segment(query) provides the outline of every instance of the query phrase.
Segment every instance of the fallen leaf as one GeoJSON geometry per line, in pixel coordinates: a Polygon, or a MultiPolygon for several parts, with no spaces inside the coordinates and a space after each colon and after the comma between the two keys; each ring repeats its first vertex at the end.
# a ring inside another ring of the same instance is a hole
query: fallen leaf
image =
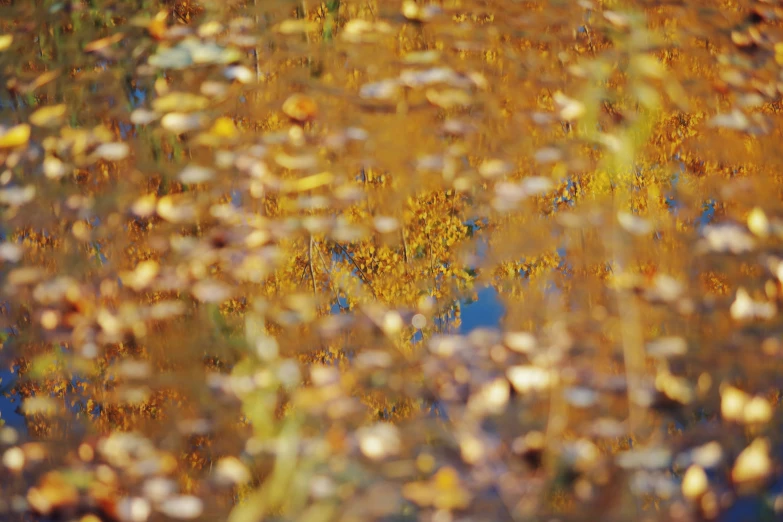
{"type": "Polygon", "coordinates": [[[13,35],[9,34],[3,34],[5,35],[0,35],[0,52],[8,49],[12,43],[14,38],[13,35]]]}
{"type": "Polygon", "coordinates": [[[282,106],[283,112],[290,118],[298,122],[303,123],[311,121],[317,116],[318,108],[314,99],[306,95],[297,93],[290,96],[286,99],[282,106]]]}
{"type": "Polygon", "coordinates": [[[29,124],[21,124],[7,128],[0,126],[0,149],[5,148],[12,148],[27,144],[30,138],[31,130],[29,124]]]}
{"type": "Polygon", "coordinates": [[[30,122],[34,125],[41,127],[55,127],[62,124],[67,108],[66,104],[59,104],[40,108],[30,115],[30,122]]]}
{"type": "Polygon", "coordinates": [[[98,51],[117,43],[121,41],[124,37],[126,33],[120,32],[116,33],[116,34],[93,41],[85,45],[84,50],[86,52],[93,52],[98,51]]]}
{"type": "Polygon", "coordinates": [[[772,463],[769,456],[770,446],[769,441],[765,438],[757,438],[739,454],[734,464],[731,474],[733,482],[740,485],[756,483],[765,479],[769,476],[772,471],[772,463]]]}

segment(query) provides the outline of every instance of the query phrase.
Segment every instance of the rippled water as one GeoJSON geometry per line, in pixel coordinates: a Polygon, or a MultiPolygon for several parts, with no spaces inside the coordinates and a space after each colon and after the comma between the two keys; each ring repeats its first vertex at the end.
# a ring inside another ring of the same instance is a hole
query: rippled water
{"type": "Polygon", "coordinates": [[[0,1],[0,332],[0,467],[0,516],[74,520],[112,519],[297,520],[775,520],[781,516],[780,421],[783,234],[779,114],[783,80],[783,8],[769,1],[699,2],[353,1],[0,1]]]}

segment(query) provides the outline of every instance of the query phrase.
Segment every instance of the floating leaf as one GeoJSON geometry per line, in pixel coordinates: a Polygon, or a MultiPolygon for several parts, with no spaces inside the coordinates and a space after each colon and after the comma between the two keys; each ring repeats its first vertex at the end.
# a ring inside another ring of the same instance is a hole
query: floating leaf
{"type": "Polygon", "coordinates": [[[383,101],[393,101],[399,98],[401,92],[399,83],[395,80],[383,80],[383,81],[372,83],[362,85],[359,91],[359,96],[364,99],[383,101]]]}
{"type": "Polygon", "coordinates": [[[709,485],[708,477],[703,468],[697,465],[691,465],[686,471],[682,481],[682,488],[683,496],[692,500],[699,498],[706,492],[709,485]]]}
{"type": "Polygon", "coordinates": [[[644,469],[648,470],[665,469],[671,465],[672,455],[670,449],[662,447],[651,447],[626,451],[618,453],[615,459],[618,466],[625,469],[644,469]]]}
{"type": "Polygon", "coordinates": [[[597,392],[589,388],[583,387],[571,387],[565,391],[564,396],[567,402],[571,405],[577,408],[588,408],[597,403],[599,396],[597,392]]]}
{"type": "Polygon", "coordinates": [[[2,260],[14,263],[18,262],[22,257],[23,252],[21,247],[17,244],[8,242],[0,242],[0,260],[2,260]]]}
{"type": "Polygon", "coordinates": [[[184,183],[189,184],[194,184],[203,183],[214,178],[215,171],[211,168],[197,165],[189,165],[178,174],[178,179],[184,183]]]}
{"type": "Polygon", "coordinates": [[[632,65],[642,74],[647,77],[662,80],[666,75],[666,71],[660,60],[652,54],[642,54],[633,57],[632,65]]]}
{"type": "Polygon", "coordinates": [[[737,421],[742,419],[744,414],[744,409],[750,398],[748,394],[736,388],[730,386],[721,392],[721,413],[724,419],[729,420],[737,421]]]}
{"type": "Polygon", "coordinates": [[[652,224],[648,221],[641,218],[633,214],[625,212],[619,212],[617,216],[619,223],[623,229],[632,234],[641,236],[642,235],[650,234],[653,230],[652,224]]]}
{"type": "Polygon", "coordinates": [[[137,291],[140,291],[148,287],[158,274],[160,270],[160,266],[159,263],[153,260],[146,260],[138,264],[132,272],[125,272],[121,277],[124,284],[137,291]]]}
{"type": "Polygon", "coordinates": [[[389,34],[393,32],[392,26],[383,21],[373,22],[361,19],[353,19],[346,22],[341,33],[341,38],[346,41],[353,43],[368,42],[376,41],[380,37],[385,34],[389,34]]]}
{"type": "Polygon", "coordinates": [[[477,413],[495,415],[502,413],[505,409],[510,397],[510,390],[509,383],[505,378],[499,377],[484,385],[476,392],[471,396],[468,402],[468,410],[477,413]]]}
{"type": "Polygon", "coordinates": [[[742,228],[736,225],[730,224],[714,225],[705,227],[704,234],[707,246],[711,251],[718,252],[729,252],[733,254],[740,254],[751,251],[755,248],[756,244],[755,239],[742,228]]]}
{"type": "Polygon", "coordinates": [[[23,450],[18,447],[12,447],[4,452],[2,458],[2,463],[5,467],[14,472],[19,472],[24,468],[25,462],[25,456],[23,450]]]}
{"type": "Polygon", "coordinates": [[[14,286],[21,286],[33,284],[42,279],[45,275],[42,269],[35,267],[23,267],[12,270],[8,274],[6,280],[9,285],[14,286]]]}
{"type": "Polygon", "coordinates": [[[45,397],[30,397],[25,399],[22,408],[25,414],[30,415],[40,415],[49,416],[54,415],[59,412],[60,406],[53,398],[45,397]]]}
{"type": "Polygon", "coordinates": [[[603,12],[604,18],[608,21],[614,26],[621,29],[627,29],[630,23],[630,20],[627,15],[614,11],[608,10],[603,12]]]}
{"type": "Polygon", "coordinates": [[[24,93],[28,94],[33,92],[43,86],[55,80],[61,75],[61,71],[58,69],[56,69],[40,73],[30,84],[19,90],[24,93]]]}
{"type": "Polygon", "coordinates": [[[161,513],[173,519],[188,520],[192,520],[200,517],[203,511],[203,501],[197,497],[189,495],[183,495],[170,498],[162,502],[159,509],[161,513]]]}
{"type": "Polygon", "coordinates": [[[493,178],[505,175],[511,172],[512,166],[508,163],[499,159],[490,159],[484,161],[479,167],[479,174],[486,178],[493,178]]]}
{"type": "Polygon", "coordinates": [[[522,189],[526,194],[531,196],[544,194],[554,188],[554,182],[548,178],[537,176],[531,176],[533,177],[528,177],[523,180],[520,185],[522,189]]]}
{"type": "Polygon", "coordinates": [[[412,88],[420,87],[442,83],[458,87],[466,88],[470,86],[471,82],[467,81],[464,77],[460,77],[455,71],[448,67],[436,67],[424,70],[410,69],[403,70],[400,74],[399,79],[402,84],[412,88]]]}
{"type": "Polygon", "coordinates": [[[569,97],[558,91],[553,96],[554,101],[559,108],[559,112],[560,118],[566,121],[573,121],[582,117],[586,111],[585,105],[580,101],[569,97]]]}
{"type": "Polygon", "coordinates": [[[146,480],[145,481],[142,488],[145,498],[155,503],[159,503],[173,496],[177,490],[177,485],[173,480],[161,477],[153,477],[146,480]]]}
{"type": "Polygon", "coordinates": [[[207,38],[215,36],[224,31],[224,26],[219,22],[214,20],[205,23],[198,28],[197,32],[199,36],[203,38],[207,38]]]}
{"type": "Polygon", "coordinates": [[[730,313],[732,318],[739,321],[745,320],[764,319],[772,319],[777,313],[777,308],[774,302],[754,301],[744,288],[738,288],[736,297],[730,308],[730,313]]]}
{"type": "Polygon", "coordinates": [[[194,63],[193,59],[190,53],[187,49],[179,47],[168,49],[160,50],[154,55],[149,58],[149,64],[162,69],[184,69],[190,66],[194,63]]]}
{"type": "Polygon", "coordinates": [[[554,383],[555,378],[550,371],[530,365],[511,366],[506,372],[508,379],[518,393],[522,394],[547,390],[554,383]]]}
{"type": "Polygon", "coordinates": [[[408,53],[403,58],[403,62],[411,64],[418,64],[420,65],[437,63],[440,58],[442,53],[437,50],[429,50],[425,51],[417,51],[408,53]]]}
{"type": "Polygon", "coordinates": [[[145,24],[147,31],[152,37],[158,40],[164,40],[167,29],[166,21],[169,15],[169,10],[160,10],[154,17],[145,24]]]}
{"type": "Polygon", "coordinates": [[[217,481],[224,484],[233,485],[241,485],[249,482],[252,478],[250,471],[240,460],[235,457],[224,457],[217,461],[214,473],[217,481]]]}
{"type": "Polygon", "coordinates": [[[651,342],[647,346],[647,353],[653,357],[666,358],[685,355],[687,352],[687,342],[681,337],[672,336],[670,337],[663,337],[651,342]]]}
{"type": "Polygon", "coordinates": [[[30,122],[34,125],[41,127],[55,127],[61,125],[65,116],[67,108],[66,104],[59,104],[57,105],[47,106],[37,109],[34,113],[30,115],[30,122]]]}
{"type": "Polygon", "coordinates": [[[289,35],[298,34],[316,31],[319,26],[315,23],[305,19],[287,19],[275,26],[276,31],[282,34],[289,35]]]}
{"type": "Polygon", "coordinates": [[[95,150],[94,155],[101,159],[109,161],[119,161],[126,158],[130,152],[130,148],[126,143],[120,142],[108,143],[102,144],[95,150]]]}
{"type": "Polygon", "coordinates": [[[306,95],[297,93],[288,97],[283,104],[282,109],[285,114],[290,118],[301,123],[312,121],[317,116],[318,108],[314,99],[306,95]]]}
{"type": "Polygon", "coordinates": [[[233,291],[231,287],[225,283],[211,279],[209,280],[202,280],[193,285],[191,291],[197,300],[207,303],[221,303],[232,297],[233,291]]]}
{"type": "Polygon", "coordinates": [[[537,341],[534,335],[528,332],[518,332],[510,331],[505,334],[503,342],[510,349],[517,352],[525,354],[532,353],[537,347],[537,341]]]}
{"type": "Polygon", "coordinates": [[[376,216],[373,220],[373,224],[376,230],[383,234],[387,234],[392,232],[398,229],[400,225],[399,221],[395,218],[387,216],[376,216]]]}
{"type": "Polygon", "coordinates": [[[174,223],[181,223],[192,222],[196,217],[196,210],[194,204],[183,201],[179,201],[171,196],[165,196],[157,202],[156,211],[161,218],[174,223]]]}
{"type": "Polygon", "coordinates": [[[764,211],[758,207],[755,207],[749,215],[747,221],[749,230],[758,237],[765,238],[769,236],[771,227],[770,228],[770,223],[764,211]]]}
{"type": "Polygon", "coordinates": [[[86,52],[94,52],[102,50],[121,41],[125,37],[125,33],[119,32],[113,35],[96,40],[92,41],[85,45],[84,50],[86,52]]]}
{"type": "Polygon", "coordinates": [[[131,113],[130,118],[131,123],[138,125],[145,125],[150,123],[160,118],[160,114],[156,113],[156,112],[144,109],[136,109],[131,113]]]}
{"type": "MultiPolygon", "coordinates": [[[[305,170],[312,169],[318,166],[318,158],[314,155],[309,154],[294,156],[283,153],[279,153],[274,157],[275,162],[282,167],[291,170],[305,170]]],[[[293,185],[298,184],[295,181],[293,185]]]]}
{"type": "Polygon", "coordinates": [[[148,61],[149,65],[162,69],[184,69],[196,64],[230,64],[242,60],[242,53],[237,49],[224,47],[212,42],[204,42],[194,38],[187,38],[172,48],[159,48],[155,55],[151,56],[148,61]]]}
{"type": "Polygon", "coordinates": [[[746,115],[738,109],[734,109],[732,112],[723,114],[716,115],[710,122],[710,126],[732,130],[743,131],[747,130],[750,125],[750,121],[746,115]]]}
{"type": "Polygon", "coordinates": [[[202,96],[185,92],[172,92],[161,97],[154,99],[152,103],[152,107],[154,111],[162,113],[171,112],[189,112],[202,110],[209,107],[209,100],[202,96]]]}
{"type": "Polygon", "coordinates": [[[27,495],[27,501],[34,512],[46,516],[54,512],[67,509],[71,509],[77,505],[79,498],[79,492],[76,486],[67,480],[62,473],[56,471],[52,471],[45,474],[36,487],[30,489],[27,495]]]}
{"type": "Polygon", "coordinates": [[[11,45],[13,41],[14,37],[12,34],[3,34],[5,35],[0,35],[0,52],[7,50],[11,45]]]}
{"type": "Polygon", "coordinates": [[[392,424],[386,423],[377,423],[370,427],[360,428],[357,432],[357,436],[361,450],[364,455],[372,460],[380,460],[390,456],[395,455],[400,451],[401,441],[398,428],[392,424]]]}
{"type": "Polygon", "coordinates": [[[770,421],[773,414],[772,404],[765,397],[756,396],[751,399],[745,406],[744,411],[743,420],[745,424],[753,425],[764,424],[770,421]]]}
{"type": "Polygon", "coordinates": [[[35,186],[31,185],[28,185],[23,187],[18,187],[18,186],[0,189],[0,204],[8,205],[13,207],[17,207],[29,203],[35,198],[36,192],[35,186]]]}
{"type": "Polygon", "coordinates": [[[768,439],[762,438],[757,438],[747,447],[740,453],[735,462],[731,473],[731,477],[734,483],[741,485],[757,483],[766,479],[772,473],[772,463],[769,456],[770,447],[768,439]]]}
{"type": "Polygon", "coordinates": [[[436,106],[447,110],[459,107],[468,107],[472,102],[472,98],[467,92],[457,89],[448,89],[442,90],[428,89],[426,92],[426,97],[429,102],[436,106]]]}
{"type": "Polygon", "coordinates": [[[438,6],[430,4],[430,5],[421,6],[413,0],[404,0],[402,7],[402,15],[409,20],[420,22],[426,22],[431,20],[442,11],[438,6]]]}
{"type": "Polygon", "coordinates": [[[120,519],[126,522],[146,522],[150,515],[152,510],[150,504],[146,499],[139,497],[127,497],[119,500],[117,507],[117,513],[120,519]]]}
{"type": "Polygon", "coordinates": [[[188,114],[174,112],[164,115],[161,121],[161,125],[164,129],[180,134],[199,129],[206,123],[206,119],[204,115],[200,113],[188,114]]]}
{"type": "Polygon", "coordinates": [[[546,147],[535,152],[534,158],[537,163],[543,164],[556,162],[561,160],[563,156],[561,150],[555,147],[546,147]]]}
{"type": "Polygon", "coordinates": [[[151,216],[155,213],[157,204],[157,198],[155,194],[150,194],[143,196],[136,200],[131,207],[131,211],[136,215],[143,218],[151,216]]]}
{"type": "Polygon", "coordinates": [[[470,505],[472,497],[469,491],[462,486],[458,473],[453,467],[443,467],[435,474],[430,481],[414,482],[407,483],[403,486],[402,493],[405,498],[424,508],[431,506],[437,509],[448,510],[463,509],[470,505]]]}
{"type": "Polygon", "coordinates": [[[243,84],[248,84],[252,82],[256,79],[256,74],[247,67],[240,65],[234,65],[236,66],[227,67],[224,71],[224,78],[231,80],[235,80],[243,84]]]}
{"type": "Polygon", "coordinates": [[[60,179],[71,171],[66,164],[59,159],[54,157],[46,157],[43,162],[43,167],[44,175],[49,179],[60,179]]]}
{"type": "Polygon", "coordinates": [[[20,124],[9,128],[0,125],[0,149],[16,147],[27,144],[30,138],[31,129],[29,125],[25,124],[20,124]]]}

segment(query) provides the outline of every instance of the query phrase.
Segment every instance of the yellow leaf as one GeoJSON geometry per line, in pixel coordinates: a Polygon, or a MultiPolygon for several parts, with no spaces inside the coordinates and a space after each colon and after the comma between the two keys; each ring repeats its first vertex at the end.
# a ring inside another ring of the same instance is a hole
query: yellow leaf
{"type": "Polygon", "coordinates": [[[747,221],[749,230],[758,237],[765,238],[769,235],[770,225],[768,218],[762,209],[756,206],[750,213],[747,221]]]}
{"type": "Polygon", "coordinates": [[[276,31],[284,35],[298,34],[310,32],[317,30],[318,26],[316,23],[300,19],[289,19],[283,21],[275,27],[276,31]]]}
{"type": "Polygon", "coordinates": [[[62,121],[65,115],[67,108],[65,104],[57,104],[59,105],[48,106],[40,108],[33,113],[29,118],[31,123],[40,127],[53,127],[59,125],[62,121]]]}
{"type": "Polygon", "coordinates": [[[333,174],[329,172],[323,172],[305,177],[292,182],[285,185],[286,188],[297,192],[312,190],[328,184],[332,182],[334,178],[333,174]]]}
{"type": "Polygon", "coordinates": [[[237,135],[237,129],[232,118],[226,117],[219,117],[215,122],[210,130],[210,133],[216,136],[226,138],[231,138],[237,135]]]}
{"type": "Polygon", "coordinates": [[[0,130],[0,148],[11,148],[26,144],[29,140],[30,136],[30,126],[26,124],[20,124],[5,130],[0,130]]]}
{"type": "Polygon", "coordinates": [[[450,467],[444,467],[437,472],[433,478],[436,487],[441,490],[449,490],[459,486],[459,477],[456,471],[450,467]]]}
{"type": "Polygon", "coordinates": [[[167,30],[167,25],[166,21],[169,15],[168,9],[159,11],[146,27],[151,37],[159,40],[163,39],[167,30]]]}
{"type": "Polygon", "coordinates": [[[731,474],[734,483],[740,485],[760,481],[766,478],[772,471],[772,463],[769,454],[770,448],[769,441],[765,438],[759,438],[754,440],[751,444],[740,453],[735,462],[731,474]]]}
{"type": "Polygon", "coordinates": [[[188,112],[202,110],[209,106],[209,100],[202,96],[185,92],[172,92],[156,99],[152,103],[152,107],[156,112],[163,113],[171,112],[175,111],[180,112],[188,112]]]}
{"type": "Polygon", "coordinates": [[[783,64],[783,42],[777,42],[774,47],[775,53],[775,58],[777,63],[779,64],[783,64]]]}
{"type": "Polygon", "coordinates": [[[0,51],[3,51],[9,48],[13,41],[13,35],[9,34],[5,34],[7,35],[0,35],[0,51]]]}
{"type": "Polygon", "coordinates": [[[688,468],[683,478],[682,487],[683,496],[692,500],[697,499],[703,495],[707,490],[709,486],[709,481],[706,473],[702,467],[694,464],[688,468]]]}

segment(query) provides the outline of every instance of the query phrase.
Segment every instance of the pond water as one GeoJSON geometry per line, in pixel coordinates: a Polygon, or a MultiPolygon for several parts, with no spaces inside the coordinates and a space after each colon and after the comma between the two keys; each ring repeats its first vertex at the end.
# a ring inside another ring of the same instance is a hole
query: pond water
{"type": "Polygon", "coordinates": [[[783,86],[783,8],[769,1],[681,2],[410,0],[137,0],[0,0],[0,478],[0,518],[26,520],[224,520],[383,521],[532,520],[757,521],[783,518],[781,415],[783,376],[783,199],[780,115],[783,86]]]}

